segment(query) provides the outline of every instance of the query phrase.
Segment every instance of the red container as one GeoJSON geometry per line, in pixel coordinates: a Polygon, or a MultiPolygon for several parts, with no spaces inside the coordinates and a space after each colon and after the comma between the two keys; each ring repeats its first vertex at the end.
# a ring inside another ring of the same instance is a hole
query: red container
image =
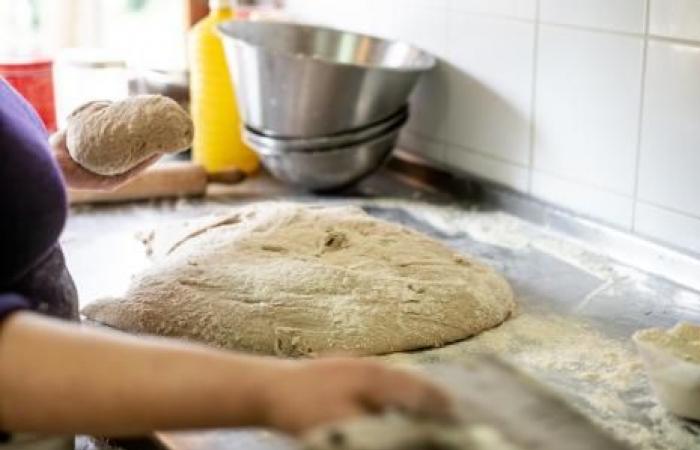
{"type": "Polygon", "coordinates": [[[52,72],[53,62],[47,59],[36,59],[16,62],[0,62],[0,76],[4,77],[37,111],[49,132],[56,132],[56,118],[52,72]]]}

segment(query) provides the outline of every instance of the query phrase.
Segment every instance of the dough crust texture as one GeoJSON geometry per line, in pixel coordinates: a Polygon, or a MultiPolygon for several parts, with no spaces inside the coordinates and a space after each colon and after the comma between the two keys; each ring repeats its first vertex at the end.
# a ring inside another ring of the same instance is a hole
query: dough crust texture
{"type": "Polygon", "coordinates": [[[124,173],[155,154],[176,153],[185,150],[191,146],[194,133],[193,124],[187,112],[172,99],[158,95],[142,95],[128,98],[119,102],[97,101],[88,103],[75,110],[67,119],[66,136],[66,146],[72,158],[80,165],[93,173],[108,176],[124,173]]]}
{"type": "Polygon", "coordinates": [[[83,313],[90,319],[125,331],[190,339],[224,348],[255,353],[298,357],[334,353],[361,355],[379,354],[438,346],[463,339],[498,325],[508,318],[515,308],[512,291],[506,280],[494,270],[470,257],[458,254],[445,245],[425,235],[400,225],[373,218],[357,206],[318,206],[289,203],[262,203],[241,208],[192,228],[165,248],[165,256],[134,281],[124,298],[99,300],[84,308],[83,313]]]}

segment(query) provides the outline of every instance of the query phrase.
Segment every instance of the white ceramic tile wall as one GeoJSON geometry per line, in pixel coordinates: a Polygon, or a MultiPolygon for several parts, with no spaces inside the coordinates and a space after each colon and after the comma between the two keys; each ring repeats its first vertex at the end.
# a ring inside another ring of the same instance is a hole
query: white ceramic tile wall
{"type": "Polygon", "coordinates": [[[651,42],[649,47],[646,76],[645,112],[643,116],[642,139],[639,178],[639,198],[656,205],[669,207],[680,212],[700,217],[700,48],[665,42],[651,42]]]}
{"type": "Polygon", "coordinates": [[[535,27],[532,23],[489,17],[473,16],[458,12],[449,15],[449,35],[450,47],[448,63],[451,67],[448,78],[449,88],[449,124],[446,139],[451,143],[504,161],[527,166],[530,159],[530,129],[532,105],[532,80],[535,27]]]}
{"type": "Polygon", "coordinates": [[[595,28],[604,30],[640,33],[644,31],[646,4],[646,0],[540,0],[540,18],[542,22],[595,28]]]}
{"type": "Polygon", "coordinates": [[[445,160],[449,166],[456,167],[477,174],[479,177],[505,185],[513,189],[523,192],[527,191],[529,180],[529,172],[527,167],[510,163],[505,161],[496,159],[482,153],[478,153],[460,146],[452,144],[448,144],[445,148],[445,160]]]}
{"type": "Polygon", "coordinates": [[[402,137],[401,145],[438,163],[501,184],[606,223],[700,254],[700,17],[700,0],[288,0],[290,14],[295,18],[409,41],[434,53],[442,60],[438,69],[422,81],[412,100],[413,117],[402,137]]]}
{"type": "Polygon", "coordinates": [[[607,190],[575,182],[546,173],[534,171],[532,175],[531,193],[537,197],[566,209],[600,219],[620,227],[630,229],[632,222],[634,205],[633,198],[613,193],[607,190]]]}
{"type": "MultiPolygon", "coordinates": [[[[420,104],[422,108],[413,108],[411,117],[407,128],[418,134],[430,137],[444,135],[448,125],[448,90],[446,67],[441,63],[436,69],[426,76],[422,83],[418,86],[411,100],[412,104],[420,104]]],[[[447,41],[447,15],[444,8],[423,8],[409,5],[392,29],[397,39],[407,40],[441,58],[446,57],[447,41]]],[[[432,157],[442,160],[439,154],[432,157]]],[[[413,0],[416,4],[419,0],[413,0]]]]}
{"type": "Polygon", "coordinates": [[[700,41],[700,1],[696,0],[650,0],[650,33],[654,35],[675,38],[686,39],[700,41]]]}
{"type": "Polygon", "coordinates": [[[402,149],[411,152],[439,165],[443,165],[447,163],[446,156],[446,145],[442,142],[429,138],[407,129],[402,134],[399,143],[402,149]]]}
{"type": "Polygon", "coordinates": [[[663,208],[642,203],[638,203],[636,210],[636,219],[635,224],[636,230],[641,234],[675,245],[676,247],[688,249],[700,254],[700,218],[691,217],[686,215],[673,212],[663,208]]]}
{"type": "Polygon", "coordinates": [[[534,152],[534,168],[629,196],[633,196],[635,177],[635,164],[637,153],[643,50],[642,38],[543,25],[540,30],[540,43],[538,51],[536,121],[536,130],[534,152]],[[615,70],[604,70],[613,66],[615,70]]]}
{"type": "Polygon", "coordinates": [[[470,13],[477,13],[498,15],[515,18],[534,20],[536,18],[537,0],[493,0],[489,1],[479,0],[450,0],[449,6],[452,10],[470,13]]]}

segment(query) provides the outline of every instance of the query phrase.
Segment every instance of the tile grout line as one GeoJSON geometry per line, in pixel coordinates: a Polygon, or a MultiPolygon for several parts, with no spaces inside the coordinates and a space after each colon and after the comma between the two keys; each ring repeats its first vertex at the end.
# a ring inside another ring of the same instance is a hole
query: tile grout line
{"type": "MultiPolygon", "coordinates": [[[[550,21],[545,21],[541,20],[539,12],[539,0],[536,1],[536,15],[534,19],[530,19],[525,17],[503,13],[472,11],[452,6],[448,3],[445,7],[447,13],[451,12],[476,17],[480,17],[495,20],[500,20],[561,28],[566,28],[581,31],[586,31],[594,33],[615,35],[625,37],[634,37],[683,45],[694,47],[700,47],[700,39],[684,38],[660,35],[650,33],[647,29],[640,32],[628,31],[562,22],[550,21]]],[[[646,13],[645,22],[649,22],[649,14],[650,6],[647,0],[645,0],[645,9],[646,13]]],[[[413,5],[409,7],[420,10],[423,9],[432,9],[424,5],[413,5]]]]}
{"type": "Polygon", "coordinates": [[[645,5],[645,17],[643,46],[640,87],[640,96],[639,111],[637,121],[638,126],[634,172],[633,199],[631,223],[631,230],[636,231],[637,209],[637,203],[639,199],[640,174],[641,164],[644,115],[648,60],[650,23],[651,4],[651,0],[646,0],[645,5]]]}
{"type": "Polygon", "coordinates": [[[520,16],[504,13],[490,12],[470,10],[466,10],[461,8],[452,6],[447,8],[449,13],[450,12],[476,17],[480,17],[485,18],[492,20],[500,20],[524,23],[534,23],[536,19],[531,19],[526,17],[520,16]]]}
{"type": "MultiPolygon", "coordinates": [[[[458,148],[459,150],[479,156],[497,163],[513,166],[521,169],[530,170],[528,163],[522,163],[505,158],[474,147],[429,135],[421,132],[409,129],[407,132],[417,139],[441,146],[458,148]]],[[[532,167],[532,172],[539,172],[546,175],[567,183],[579,185],[583,187],[601,191],[607,194],[631,200],[634,200],[633,194],[628,194],[597,184],[584,181],[549,170],[532,167]]],[[[679,210],[674,210],[678,213],[688,215],[688,213],[683,213],[679,210]]],[[[643,202],[661,207],[661,205],[657,205],[646,201],[643,202]]],[[[666,207],[662,207],[671,211],[675,211],[666,207]]]]}
{"type": "Polygon", "coordinates": [[[700,215],[681,210],[675,207],[671,207],[657,203],[653,201],[646,200],[640,199],[636,203],[642,204],[648,207],[650,207],[664,211],[664,212],[680,216],[685,219],[695,221],[700,221],[700,215]]]}
{"type": "Polygon", "coordinates": [[[666,36],[648,33],[646,37],[650,40],[673,44],[683,45],[696,48],[700,47],[700,40],[696,40],[666,36]]]}
{"type": "Polygon", "coordinates": [[[492,154],[482,150],[460,143],[456,143],[450,140],[440,139],[426,135],[422,133],[411,131],[412,134],[418,138],[435,144],[443,145],[446,147],[454,147],[467,152],[489,159],[499,163],[514,166],[522,169],[529,170],[528,163],[523,163],[510,160],[501,156],[492,154]]]}
{"type": "MultiPolygon", "coordinates": [[[[621,30],[569,23],[543,20],[539,16],[539,6],[537,6],[536,17],[532,19],[505,14],[473,11],[452,8],[448,8],[449,11],[468,16],[484,18],[494,20],[499,20],[529,24],[536,24],[556,28],[564,28],[579,31],[585,31],[598,34],[605,34],[623,37],[649,38],[649,39],[685,45],[695,47],[700,47],[700,38],[696,39],[675,37],[649,33],[648,31],[643,30],[638,32],[621,30]]],[[[645,18],[645,22],[648,21],[648,12],[645,18]]],[[[649,8],[645,5],[645,11],[649,8]]],[[[539,1],[535,5],[539,5],[539,1]]]]}
{"type": "MultiPolygon", "coordinates": [[[[605,34],[622,37],[637,38],[659,41],[694,47],[700,47],[700,39],[681,38],[650,33],[644,30],[640,32],[626,31],[594,27],[594,26],[548,21],[542,21],[539,17],[533,20],[500,14],[472,12],[468,11],[456,10],[454,12],[470,16],[479,17],[531,24],[535,24],[548,27],[568,29],[578,31],[584,31],[597,34],[605,34]]],[[[647,15],[645,21],[649,20],[647,15]]],[[[645,6],[645,10],[650,9],[645,6]]]]}
{"type": "Polygon", "coordinates": [[[555,28],[566,28],[578,31],[584,31],[593,33],[613,35],[622,37],[639,38],[645,38],[645,31],[643,30],[640,32],[618,30],[595,27],[596,26],[574,24],[548,21],[542,21],[541,24],[547,26],[555,28]]]}
{"type": "MultiPolygon", "coordinates": [[[[490,162],[501,164],[515,168],[525,170],[529,170],[526,165],[505,159],[473,148],[465,145],[452,143],[416,132],[412,131],[408,131],[409,139],[415,139],[444,147],[454,147],[459,149],[461,153],[467,153],[484,159],[490,162]]],[[[577,185],[583,188],[599,191],[603,194],[618,197],[625,200],[631,200],[634,207],[635,200],[633,196],[608,189],[599,185],[592,184],[543,169],[537,169],[532,172],[538,172],[562,182],[577,185]]],[[[651,201],[640,199],[636,202],[642,204],[656,208],[668,213],[674,214],[690,220],[700,221],[700,215],[664,205],[651,201]]],[[[437,161],[439,160],[419,152],[418,153],[428,158],[437,161]]],[[[444,164],[450,165],[451,163],[447,161],[440,161],[444,164]]]]}
{"type": "Polygon", "coordinates": [[[623,193],[598,184],[580,180],[568,175],[563,175],[548,169],[538,168],[540,169],[533,169],[533,172],[537,172],[547,176],[569,184],[574,184],[584,188],[591,189],[605,193],[605,194],[619,197],[634,201],[634,197],[630,194],[623,193]]]}
{"type": "Polygon", "coordinates": [[[534,162],[535,160],[535,149],[537,128],[536,113],[538,70],[539,54],[540,32],[540,0],[536,0],[535,7],[535,14],[533,46],[532,77],[530,115],[530,124],[528,172],[527,193],[533,195],[534,162]]]}

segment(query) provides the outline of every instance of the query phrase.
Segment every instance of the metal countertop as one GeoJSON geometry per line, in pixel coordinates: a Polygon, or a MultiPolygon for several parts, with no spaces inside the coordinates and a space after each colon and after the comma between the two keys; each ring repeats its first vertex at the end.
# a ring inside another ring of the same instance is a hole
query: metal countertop
{"type": "MultiPolygon", "coordinates": [[[[387,168],[344,195],[321,197],[288,189],[263,176],[202,200],[156,201],[125,205],[80,207],[73,210],[61,242],[84,305],[98,297],[122,295],[132,276],[150,263],[139,237],[172,221],[200,216],[220,209],[253,201],[280,199],[310,202],[360,204],[372,215],[403,224],[437,238],[460,252],[473,254],[504,273],[513,286],[520,310],[515,318],[481,336],[441,348],[379,357],[397,363],[425,365],[436,362],[459,362],[482,350],[498,352],[564,395],[601,426],[640,449],[670,449],[687,450],[700,448],[700,425],[676,419],[664,412],[655,400],[629,338],[635,330],[653,326],[670,326],[681,320],[700,322],[700,292],[611,259],[593,244],[520,219],[474,198],[488,198],[478,187],[461,191],[457,196],[387,168]]],[[[204,433],[170,435],[181,445],[204,443],[213,449],[290,449],[290,442],[263,431],[217,431],[204,433]]]]}

